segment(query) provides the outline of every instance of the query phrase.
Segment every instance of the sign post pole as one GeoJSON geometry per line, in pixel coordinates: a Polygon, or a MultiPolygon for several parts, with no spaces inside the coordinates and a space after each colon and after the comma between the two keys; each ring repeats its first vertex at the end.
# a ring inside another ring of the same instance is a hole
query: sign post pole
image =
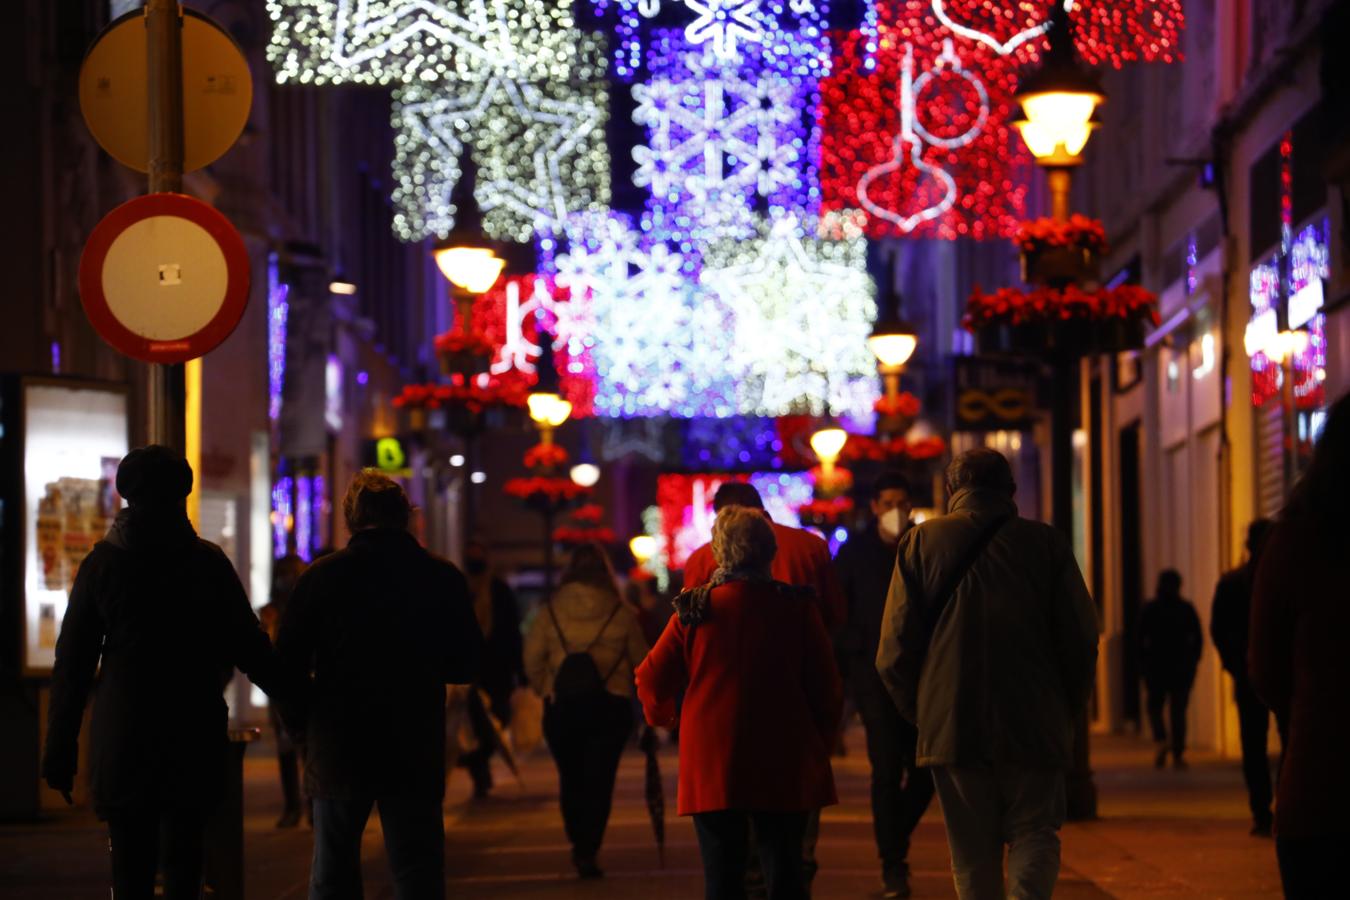
{"type": "MultiPolygon", "coordinates": [[[[182,193],[184,157],[183,65],[182,54],[182,12],[178,0],[147,0],[145,8],[148,120],[148,188],[151,193],[182,193]]],[[[147,434],[149,442],[167,445],[182,452],[186,450],[185,419],[186,391],[183,363],[150,363],[148,374],[147,434]]]]}

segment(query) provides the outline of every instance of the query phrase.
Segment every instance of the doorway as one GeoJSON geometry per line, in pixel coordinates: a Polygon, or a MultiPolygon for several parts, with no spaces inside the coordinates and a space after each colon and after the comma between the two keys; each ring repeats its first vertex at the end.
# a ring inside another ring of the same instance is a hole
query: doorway
{"type": "Polygon", "coordinates": [[[1123,610],[1123,718],[1134,723],[1134,731],[1138,731],[1142,723],[1140,712],[1140,675],[1136,650],[1138,621],[1144,594],[1141,512],[1141,475],[1140,471],[1141,423],[1137,421],[1119,430],[1118,454],[1120,477],[1121,594],[1123,610]]]}

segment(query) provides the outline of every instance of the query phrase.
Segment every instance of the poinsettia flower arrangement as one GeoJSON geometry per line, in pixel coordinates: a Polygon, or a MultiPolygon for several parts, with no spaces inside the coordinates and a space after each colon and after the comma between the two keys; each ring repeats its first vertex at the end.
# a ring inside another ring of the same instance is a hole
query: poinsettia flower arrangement
{"type": "Polygon", "coordinates": [[[514,478],[506,481],[503,487],[505,493],[518,499],[527,500],[539,498],[555,503],[570,501],[587,494],[589,489],[578,485],[569,478],[563,477],[550,477],[532,476],[514,478]]]}
{"type": "Polygon", "coordinates": [[[820,465],[809,469],[809,474],[814,481],[818,488],[824,486],[834,491],[846,491],[852,488],[854,480],[853,472],[836,464],[827,476],[820,465]]]}
{"type": "Polygon", "coordinates": [[[1050,248],[1079,248],[1093,251],[1100,255],[1106,253],[1107,247],[1105,231],[1101,222],[1080,214],[1073,214],[1065,222],[1049,218],[1039,218],[1021,223],[1013,241],[1023,252],[1033,253],[1050,248]]]}
{"type": "Polygon", "coordinates": [[[605,513],[604,509],[601,505],[594,503],[590,503],[581,506],[572,512],[571,517],[574,521],[592,524],[597,524],[603,520],[605,513]]]}
{"type": "Polygon", "coordinates": [[[968,300],[962,324],[969,332],[991,324],[1018,325],[1070,320],[1105,321],[1114,319],[1127,322],[1140,321],[1158,325],[1157,295],[1137,285],[1122,285],[1114,288],[1104,287],[1088,291],[1073,285],[1062,288],[1036,287],[1025,290],[1014,288],[1002,288],[989,295],[977,287],[968,300]]]}
{"type": "Polygon", "coordinates": [[[947,445],[941,437],[933,436],[918,438],[912,441],[902,437],[879,439],[864,435],[850,435],[841,454],[840,459],[849,461],[864,460],[879,462],[893,461],[905,457],[915,460],[925,460],[938,457],[946,452],[947,445]]]}
{"type": "Polygon", "coordinates": [[[491,342],[484,336],[475,331],[468,331],[461,328],[455,328],[435,336],[434,341],[434,349],[438,354],[467,353],[486,357],[491,355],[494,348],[491,342]]]}
{"type": "Polygon", "coordinates": [[[523,463],[528,469],[547,468],[556,468],[566,463],[568,459],[568,453],[564,447],[556,444],[545,444],[541,443],[530,448],[524,455],[523,463]]]}
{"type": "Polygon", "coordinates": [[[814,499],[798,507],[797,513],[802,523],[821,528],[831,528],[841,523],[852,513],[855,503],[849,496],[839,496],[831,499],[814,499]]]}
{"type": "Polygon", "coordinates": [[[395,409],[423,409],[430,410],[462,405],[475,412],[494,405],[524,406],[529,391],[523,385],[491,382],[484,384],[477,380],[467,380],[456,374],[449,383],[406,384],[401,391],[391,402],[395,409]]]}
{"type": "Polygon", "coordinates": [[[893,397],[883,395],[874,404],[874,411],[878,414],[884,416],[896,416],[908,418],[912,418],[918,415],[921,409],[920,400],[913,394],[909,392],[902,392],[893,397]]]}
{"type": "Polygon", "coordinates": [[[577,545],[585,543],[591,543],[610,544],[616,541],[616,534],[611,528],[603,526],[578,526],[564,525],[553,529],[553,540],[558,543],[566,545],[577,545]]]}

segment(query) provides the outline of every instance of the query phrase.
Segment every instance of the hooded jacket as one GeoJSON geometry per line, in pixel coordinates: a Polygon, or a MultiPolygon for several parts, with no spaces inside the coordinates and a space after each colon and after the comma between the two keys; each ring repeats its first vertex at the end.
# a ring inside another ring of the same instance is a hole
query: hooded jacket
{"type": "Polygon", "coordinates": [[[572,582],[560,585],[550,602],[557,621],[557,628],[547,606],[542,606],[537,610],[525,642],[524,665],[530,684],[542,698],[552,694],[554,678],[567,653],[584,651],[590,644],[590,653],[609,693],[622,697],[631,697],[634,693],[633,670],[647,654],[648,647],[635,612],[614,593],[586,584],[572,582]],[[604,624],[617,604],[618,608],[611,620],[604,624]]]}
{"type": "Polygon", "coordinates": [[[886,605],[876,666],[902,716],[918,726],[917,765],[958,767],[1009,764],[1036,769],[1064,769],[1070,765],[1073,722],[1083,713],[1093,684],[1098,634],[1097,613],[1066,539],[1049,525],[1020,518],[1010,498],[995,492],[966,489],[952,496],[948,514],[911,528],[901,540],[886,605]],[[936,597],[985,528],[1000,516],[1006,519],[948,598],[936,597]]]}
{"type": "Polygon", "coordinates": [[[230,561],[218,547],[197,537],[181,509],[132,508],[121,511],[104,540],[96,544],[79,568],[57,645],[43,769],[45,778],[58,785],[76,772],[77,740],[86,701],[94,693],[90,749],[91,784],[95,810],[103,818],[116,809],[168,800],[181,805],[210,808],[219,797],[227,744],[227,708],[221,692],[235,666],[271,695],[282,683],[281,669],[230,561]]]}

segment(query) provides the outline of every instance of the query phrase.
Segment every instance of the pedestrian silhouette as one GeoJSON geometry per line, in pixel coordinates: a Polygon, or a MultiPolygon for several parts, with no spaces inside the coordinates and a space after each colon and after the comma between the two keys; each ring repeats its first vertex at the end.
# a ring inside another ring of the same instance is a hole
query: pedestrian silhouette
{"type": "Polygon", "coordinates": [[[598,544],[583,544],[572,551],[553,598],[536,614],[525,645],[525,666],[530,682],[545,701],[544,736],[559,773],[561,810],[576,872],[584,879],[603,876],[597,860],[611,810],[615,779],[622,752],[633,730],[633,668],[648,652],[635,611],[621,600],[607,554],[598,544]]]}
{"type": "Polygon", "coordinates": [[[931,768],[944,816],[958,896],[980,900],[1004,897],[1003,850],[1007,848],[1008,897],[1049,898],[1057,880],[1060,856],[1059,830],[1065,815],[1065,772],[1071,764],[1074,723],[1085,712],[1094,677],[1098,629],[1097,614],[1065,536],[1048,525],[1020,518],[1013,500],[1016,487],[1008,461],[997,451],[981,447],[958,456],[947,469],[948,514],[917,525],[901,537],[884,616],[876,665],[900,713],[918,727],[917,764],[931,768]]]}
{"type": "MultiPolygon", "coordinates": [[[[312,814],[301,787],[299,760],[299,750],[284,727],[275,703],[268,707],[268,718],[274,732],[280,779],[283,796],[283,812],[277,823],[278,828],[295,827],[300,822],[302,804],[312,814]]],[[[297,554],[291,551],[273,561],[270,600],[259,612],[259,616],[271,639],[275,641],[281,617],[298,580],[309,565],[297,554]]]]}
{"type": "Polygon", "coordinates": [[[866,527],[852,533],[836,554],[835,565],[847,603],[847,618],[837,640],[837,653],[842,672],[865,729],[871,774],[871,803],[874,833],[881,862],[884,898],[909,896],[908,852],[912,833],[932,800],[934,789],[931,774],[915,765],[918,732],[914,725],[900,716],[877,671],[875,661],[881,635],[881,623],[900,538],[909,527],[912,504],[910,485],[903,475],[890,471],[879,476],[871,488],[871,518],[866,527]]]}
{"type": "Polygon", "coordinates": [[[78,570],[56,649],[43,773],[48,785],[69,797],[77,770],[77,740],[87,699],[93,694],[89,768],[95,813],[108,824],[113,897],[137,900],[154,896],[156,873],[162,861],[164,898],[195,900],[201,893],[206,821],[222,795],[227,749],[227,708],[221,692],[236,666],[273,697],[287,693],[287,681],[229,559],[217,546],[197,537],[185,511],[194,473],[180,454],[164,446],[152,445],[131,451],[118,466],[115,488],[130,506],[120,511],[106,537],[95,545],[78,570]]]}
{"type": "Polygon", "coordinates": [[[829,758],[841,715],[842,690],[828,636],[812,591],[774,580],[770,572],[776,549],[774,529],[760,511],[730,504],[717,513],[711,547],[718,568],[709,584],[681,593],[676,600],[676,615],[636,674],[646,720],[653,726],[674,727],[678,715],[680,750],[678,813],[692,816],[703,860],[707,899],[743,897],[750,843],[756,844],[770,900],[798,900],[809,895],[801,851],[809,817],[837,800],[829,758]],[[683,691],[685,696],[678,714],[676,702],[683,691]]]}
{"type": "Polygon", "coordinates": [[[352,536],[347,547],[316,561],[300,579],[282,617],[276,646],[288,666],[313,675],[307,705],[295,726],[306,753],[305,778],[314,807],[314,848],[309,897],[315,899],[361,897],[361,838],[372,808],[378,807],[386,849],[399,897],[435,900],[444,896],[445,684],[466,684],[475,677],[482,641],[464,577],[454,565],[425,551],[408,529],[412,509],[402,487],[384,475],[368,468],[353,477],[342,508],[352,536]]]}
{"type": "Polygon", "coordinates": [[[1350,573],[1350,395],[1332,406],[1306,472],[1296,485],[1264,551],[1256,573],[1250,633],[1249,670],[1253,687],[1274,713],[1285,742],[1276,795],[1275,828],[1277,854],[1286,897],[1297,900],[1345,895],[1345,878],[1342,851],[1350,834],[1346,817],[1350,804],[1350,656],[1345,647],[1345,636],[1350,633],[1350,606],[1346,596],[1350,573]]]}
{"type": "Polygon", "coordinates": [[[1187,707],[1203,645],[1201,626],[1193,605],[1181,597],[1182,578],[1177,571],[1169,569],[1159,573],[1154,599],[1145,605],[1140,614],[1138,653],[1147,691],[1147,707],[1156,748],[1155,762],[1156,768],[1164,768],[1170,751],[1176,768],[1185,770],[1187,707]],[[1168,710],[1168,718],[1164,719],[1164,705],[1168,710]]]}
{"type": "Polygon", "coordinates": [[[1271,807],[1273,798],[1268,750],[1270,711],[1252,688],[1247,665],[1249,642],[1251,603],[1255,572],[1263,549],[1274,523],[1267,519],[1258,519],[1249,525],[1246,541],[1247,557],[1242,565],[1222,576],[1216,588],[1211,611],[1210,633],[1224,668],[1234,681],[1234,697],[1238,712],[1243,771],[1253,820],[1252,835],[1268,837],[1272,835],[1273,817],[1271,807]]]}

